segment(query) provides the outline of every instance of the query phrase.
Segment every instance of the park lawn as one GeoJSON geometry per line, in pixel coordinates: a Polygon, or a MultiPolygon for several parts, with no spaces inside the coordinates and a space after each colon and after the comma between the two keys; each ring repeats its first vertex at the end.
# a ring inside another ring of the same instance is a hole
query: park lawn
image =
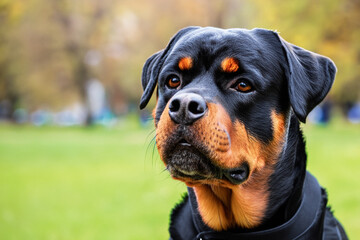
{"type": "Polygon", "coordinates": [[[0,239],[139,239],[164,239],[168,238],[167,228],[170,211],[173,205],[186,189],[181,184],[170,180],[156,154],[153,156],[153,145],[149,145],[154,134],[150,128],[144,129],[135,126],[125,127],[118,129],[108,129],[100,127],[87,129],[83,128],[72,128],[16,126],[7,125],[0,127],[0,239]]]}
{"type": "Polygon", "coordinates": [[[328,205],[331,206],[335,216],[340,220],[349,236],[349,239],[358,239],[360,236],[360,176],[360,125],[352,125],[348,123],[339,121],[329,126],[322,126],[306,125],[303,130],[306,137],[308,157],[308,170],[315,175],[322,186],[327,189],[329,200],[328,205]]]}
{"type": "MultiPolygon", "coordinates": [[[[0,125],[0,239],[80,239],[168,239],[167,231],[170,210],[186,189],[182,183],[172,180],[164,168],[154,148],[154,133],[151,127],[141,128],[136,121],[123,123],[114,128],[96,127],[87,128],[79,127],[64,128],[60,127],[43,127],[0,125]]],[[[326,127],[313,125],[305,127],[309,156],[309,170],[316,175],[322,185],[326,187],[330,196],[330,203],[338,217],[344,225],[351,239],[356,239],[360,234],[360,183],[359,179],[360,161],[360,126],[336,123],[326,127]]]]}

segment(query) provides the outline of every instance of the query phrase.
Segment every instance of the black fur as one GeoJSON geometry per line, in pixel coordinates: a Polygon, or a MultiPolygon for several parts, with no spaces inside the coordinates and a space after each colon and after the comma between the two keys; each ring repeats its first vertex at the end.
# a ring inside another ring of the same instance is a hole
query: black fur
{"type": "Polygon", "coordinates": [[[336,68],[333,62],[329,59],[323,56],[312,53],[294,45],[288,43],[278,36],[281,42],[287,58],[287,63],[286,74],[289,86],[288,91],[289,91],[290,101],[295,113],[301,122],[305,122],[306,117],[311,110],[322,101],[329,91],[333,83],[334,77],[335,79],[336,68]]]}
{"type": "Polygon", "coordinates": [[[250,133],[265,144],[273,139],[274,131],[272,127],[271,113],[273,110],[287,117],[287,140],[270,180],[270,203],[263,222],[257,229],[265,229],[279,225],[290,219],[299,207],[306,170],[306,160],[305,145],[299,125],[299,120],[304,123],[310,111],[325,98],[333,83],[336,71],[334,63],[329,59],[288,43],[275,32],[262,29],[247,30],[243,29],[230,29],[226,30],[214,28],[189,27],[178,32],[171,40],[166,48],[150,57],[144,65],[142,80],[142,84],[144,91],[140,104],[140,108],[145,108],[157,84],[158,88],[158,100],[155,113],[155,125],[159,120],[160,116],[169,100],[179,91],[199,94],[208,102],[215,102],[222,105],[232,119],[241,121],[250,133]],[[239,70],[235,73],[223,73],[219,67],[221,62],[225,57],[233,57],[239,60],[239,70]],[[248,93],[241,93],[228,89],[235,79],[246,79],[256,90],[248,93]],[[194,65],[189,71],[181,71],[177,65],[179,60],[187,56],[192,56],[194,65]],[[180,76],[181,84],[180,89],[171,89],[166,86],[166,82],[170,75],[180,76]]]}
{"type": "Polygon", "coordinates": [[[181,30],[172,38],[168,45],[165,49],[158,52],[149,58],[146,62],[143,68],[142,79],[142,84],[144,91],[140,101],[140,108],[143,109],[147,105],[156,86],[159,74],[163,64],[169,53],[172,49],[174,45],[179,39],[181,37],[188,32],[197,28],[195,27],[190,27],[181,30]]]}
{"type": "Polygon", "coordinates": [[[281,156],[276,165],[275,171],[270,180],[270,198],[269,205],[273,207],[268,209],[266,215],[268,218],[261,227],[263,229],[280,225],[291,218],[299,207],[301,198],[302,186],[305,177],[307,157],[305,151],[305,143],[303,139],[302,133],[299,127],[299,123],[295,116],[292,116],[290,123],[288,134],[288,140],[286,146],[283,150],[282,156],[281,156]]]}

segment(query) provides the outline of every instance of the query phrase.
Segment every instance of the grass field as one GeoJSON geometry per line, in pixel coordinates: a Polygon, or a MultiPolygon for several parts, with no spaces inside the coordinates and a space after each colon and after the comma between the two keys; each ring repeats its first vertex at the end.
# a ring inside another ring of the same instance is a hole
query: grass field
{"type": "MultiPolygon", "coordinates": [[[[183,184],[171,180],[153,148],[151,140],[154,136],[152,128],[141,128],[135,121],[123,123],[118,127],[111,129],[100,127],[88,128],[74,127],[70,128],[0,125],[0,239],[8,240],[15,239],[47,239],[51,240],[76,239],[167,239],[169,212],[185,190],[183,184]]],[[[359,176],[360,166],[360,126],[337,123],[326,127],[310,125],[305,127],[309,156],[308,164],[310,171],[316,175],[322,185],[326,187],[330,196],[330,204],[345,227],[351,239],[357,239],[360,235],[360,180],[359,176]]]]}

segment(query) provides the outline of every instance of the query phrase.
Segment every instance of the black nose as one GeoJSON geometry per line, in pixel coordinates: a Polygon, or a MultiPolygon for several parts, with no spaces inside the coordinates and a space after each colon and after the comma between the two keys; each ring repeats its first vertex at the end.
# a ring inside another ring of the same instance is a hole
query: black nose
{"type": "Polygon", "coordinates": [[[176,95],[170,100],[169,107],[169,114],[172,120],[177,123],[186,125],[190,125],[205,114],[207,107],[205,100],[200,95],[193,93],[183,93],[176,95]]]}

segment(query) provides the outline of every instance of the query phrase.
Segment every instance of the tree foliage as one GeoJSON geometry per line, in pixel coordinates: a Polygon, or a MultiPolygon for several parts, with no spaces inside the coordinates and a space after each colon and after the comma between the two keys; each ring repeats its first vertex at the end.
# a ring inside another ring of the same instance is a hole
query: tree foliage
{"type": "Polygon", "coordinates": [[[125,0],[120,1],[110,0],[0,0],[0,102],[6,100],[15,108],[20,106],[32,110],[42,107],[57,110],[75,101],[86,103],[85,85],[89,79],[98,78],[105,86],[112,110],[117,114],[122,113],[129,102],[137,103],[142,92],[140,81],[142,65],[151,54],[163,48],[173,34],[181,28],[189,25],[212,26],[227,28],[236,27],[252,28],[258,27],[276,30],[288,41],[308,49],[330,57],[334,60],[338,68],[337,79],[331,94],[337,102],[358,101],[360,89],[359,79],[360,45],[360,2],[356,0],[321,0],[317,1],[305,0],[288,1],[276,0],[267,1],[257,0],[246,0],[242,1],[230,0],[221,1],[189,0],[170,1],[164,0],[139,0],[135,1],[125,0]]]}

